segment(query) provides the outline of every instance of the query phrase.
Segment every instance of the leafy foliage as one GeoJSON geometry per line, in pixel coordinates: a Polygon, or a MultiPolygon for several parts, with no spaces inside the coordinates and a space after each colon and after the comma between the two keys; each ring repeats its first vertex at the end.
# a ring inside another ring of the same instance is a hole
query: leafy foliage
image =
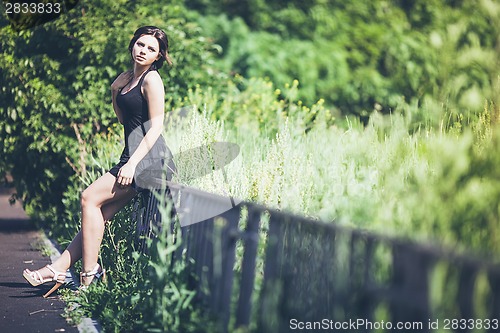
{"type": "Polygon", "coordinates": [[[218,66],[245,76],[268,77],[278,87],[297,79],[302,87],[299,97],[308,105],[323,97],[327,105],[336,107],[344,114],[356,114],[366,119],[373,110],[388,112],[395,109],[403,98],[409,102],[445,104],[455,112],[470,110],[480,111],[485,100],[495,100],[498,104],[498,81],[500,58],[498,54],[500,27],[500,6],[492,1],[471,2],[438,0],[432,1],[354,1],[342,2],[315,0],[306,2],[277,0],[271,1],[258,0],[211,2],[200,0],[189,0],[187,4],[206,13],[198,19],[204,29],[223,49],[218,66]]]}
{"type": "Polygon", "coordinates": [[[0,80],[5,83],[0,92],[0,135],[3,139],[0,143],[0,151],[4,157],[0,163],[0,172],[11,170],[20,196],[31,211],[36,211],[39,218],[46,218],[50,213],[55,219],[63,213],[62,194],[68,185],[68,179],[74,174],[84,175],[86,171],[86,156],[94,150],[93,141],[97,134],[115,131],[116,118],[111,107],[109,87],[113,79],[122,71],[130,67],[130,60],[127,48],[129,40],[136,28],[142,25],[157,25],[165,29],[170,38],[171,54],[176,64],[163,76],[169,101],[180,100],[190,86],[214,81],[216,74],[210,71],[210,52],[211,44],[206,41],[180,1],[166,5],[154,1],[136,2],[103,0],[83,3],[65,15],[54,21],[30,30],[16,31],[5,25],[0,32],[0,80]]]}

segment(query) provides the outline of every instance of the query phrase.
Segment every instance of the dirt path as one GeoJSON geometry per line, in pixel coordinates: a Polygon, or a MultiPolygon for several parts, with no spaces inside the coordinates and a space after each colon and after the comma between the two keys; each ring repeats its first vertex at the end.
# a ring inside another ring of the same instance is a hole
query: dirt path
{"type": "Polygon", "coordinates": [[[34,269],[50,263],[50,258],[44,256],[33,245],[40,240],[42,233],[34,228],[19,203],[11,206],[8,201],[11,191],[4,187],[0,187],[0,316],[0,332],[4,333],[17,332],[79,332],[78,328],[68,325],[61,315],[64,309],[64,303],[56,296],[45,299],[41,296],[50,288],[50,283],[45,286],[33,287],[26,282],[22,276],[22,271],[26,268],[34,269]]]}

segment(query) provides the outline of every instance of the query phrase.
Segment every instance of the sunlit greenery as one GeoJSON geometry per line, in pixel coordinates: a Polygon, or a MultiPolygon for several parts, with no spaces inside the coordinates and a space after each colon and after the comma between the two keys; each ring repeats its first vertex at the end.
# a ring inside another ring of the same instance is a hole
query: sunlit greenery
{"type": "Polygon", "coordinates": [[[332,1],[316,0],[310,1],[256,0],[240,1],[232,0],[220,2],[201,0],[190,0],[186,3],[204,13],[198,20],[206,33],[222,46],[218,66],[248,76],[268,76],[279,88],[297,78],[301,88],[299,97],[310,105],[321,98],[344,114],[357,114],[365,118],[375,109],[388,113],[395,108],[402,97],[409,102],[445,104],[448,109],[459,113],[468,110],[481,110],[485,99],[498,101],[498,77],[499,71],[498,38],[500,26],[500,5],[494,1],[452,1],[448,0],[384,1],[332,1]]]}
{"type": "MultiPolygon", "coordinates": [[[[158,25],[169,35],[174,66],[160,71],[166,87],[166,112],[172,117],[164,135],[174,154],[215,141],[228,141],[240,145],[240,155],[225,168],[225,176],[220,170],[200,178],[184,177],[181,171],[174,180],[212,192],[223,193],[316,219],[481,253],[487,258],[499,259],[500,170],[500,4],[491,0],[341,1],[188,0],[158,1],[99,0],[81,3],[57,20],[28,30],[14,31],[3,18],[0,22],[0,154],[0,174],[11,171],[17,191],[30,214],[65,246],[79,227],[79,194],[83,188],[116,162],[121,150],[122,130],[115,118],[110,101],[109,87],[114,78],[131,64],[126,48],[134,30],[141,25],[158,25]],[[179,117],[179,110],[189,112],[179,117]]],[[[141,258],[124,239],[132,232],[127,209],[117,216],[104,241],[103,259],[110,272],[110,283],[90,291],[81,309],[98,317],[109,330],[121,331],[170,328],[180,331],[195,331],[202,315],[196,311],[188,322],[186,315],[193,311],[190,292],[183,283],[183,266],[163,271],[157,267],[165,257],[141,258]],[[174,285],[161,278],[171,273],[174,285]]],[[[162,238],[155,249],[170,254],[169,242],[162,238]]],[[[191,162],[177,160],[179,167],[191,162]]]]}

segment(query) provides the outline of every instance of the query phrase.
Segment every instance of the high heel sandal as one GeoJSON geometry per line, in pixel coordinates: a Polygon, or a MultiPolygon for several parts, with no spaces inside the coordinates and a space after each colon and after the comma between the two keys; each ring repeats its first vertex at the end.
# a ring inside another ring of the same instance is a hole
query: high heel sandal
{"type": "Polygon", "coordinates": [[[80,275],[80,285],[79,290],[83,290],[87,289],[90,284],[94,283],[102,278],[103,282],[106,278],[106,271],[97,263],[93,270],[92,270],[88,272],[81,272],[80,275]],[[83,282],[83,278],[87,278],[90,277],[94,277],[89,285],[85,285],[83,282]]]}
{"type": "Polygon", "coordinates": [[[49,297],[52,293],[58,289],[65,281],[66,277],[66,273],[57,271],[50,265],[44,266],[53,273],[53,276],[44,279],[38,270],[32,271],[27,270],[23,271],[23,277],[33,286],[38,286],[50,282],[54,281],[55,283],[53,287],[45,294],[42,296],[45,298],[49,297]]]}

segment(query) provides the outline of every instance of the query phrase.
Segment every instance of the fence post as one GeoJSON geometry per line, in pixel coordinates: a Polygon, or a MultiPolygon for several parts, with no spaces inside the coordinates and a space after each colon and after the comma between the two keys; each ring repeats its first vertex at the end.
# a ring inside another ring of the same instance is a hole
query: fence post
{"type": "MultiPolygon", "coordinates": [[[[477,267],[469,263],[462,265],[460,273],[458,289],[458,302],[460,310],[461,319],[467,319],[474,318],[474,301],[473,297],[474,291],[474,286],[477,274],[477,267]]],[[[460,329],[460,332],[471,332],[470,328],[466,327],[460,329]]]]}
{"type": "Polygon", "coordinates": [[[137,210],[136,214],[133,218],[135,217],[136,225],[136,246],[138,250],[143,254],[146,250],[146,238],[149,238],[151,235],[151,222],[150,217],[153,215],[151,211],[151,206],[153,199],[153,194],[148,190],[144,190],[146,191],[141,192],[135,200],[137,200],[134,206],[137,210]]]}
{"type": "MultiPolygon", "coordinates": [[[[360,294],[356,304],[356,308],[359,312],[359,317],[364,319],[369,322],[373,322],[373,312],[375,308],[376,302],[374,298],[373,282],[372,281],[374,254],[375,247],[376,247],[374,238],[366,234],[362,233],[355,236],[354,232],[351,237],[351,241],[357,240],[358,242],[363,244],[364,248],[360,254],[363,258],[363,263],[362,272],[358,273],[360,294]]],[[[365,332],[368,330],[365,329],[359,332],[365,332]]]]}
{"type": "Polygon", "coordinates": [[[254,285],[256,260],[259,240],[259,225],[261,212],[257,211],[254,206],[248,205],[248,217],[245,231],[243,236],[244,242],[244,252],[242,261],[240,289],[236,317],[236,328],[243,326],[248,326],[250,322],[251,312],[251,302],[254,285]]]}
{"type": "Polygon", "coordinates": [[[136,221],[136,246],[139,251],[143,253],[147,252],[146,243],[146,238],[150,238],[154,237],[154,232],[160,231],[163,226],[161,213],[158,206],[160,202],[154,193],[159,193],[160,195],[165,197],[166,202],[171,201],[170,223],[169,227],[172,233],[174,229],[174,221],[176,216],[176,212],[173,203],[173,199],[169,187],[161,189],[149,189],[141,191],[134,206],[134,209],[132,219],[136,221]],[[141,203],[142,207],[139,207],[139,202],[141,203]]]}
{"type": "MultiPolygon", "coordinates": [[[[495,320],[500,320],[500,272],[498,267],[488,270],[488,279],[491,289],[491,310],[489,314],[490,317],[488,319],[492,320],[497,319],[495,320]]],[[[499,327],[494,327],[491,325],[487,332],[497,332],[499,327]]],[[[498,321],[497,323],[500,325],[500,323],[498,321]]]]}
{"type": "Polygon", "coordinates": [[[267,244],[265,253],[264,276],[261,289],[259,303],[259,312],[257,325],[258,327],[257,332],[280,332],[281,320],[277,311],[281,297],[281,281],[279,281],[282,264],[282,259],[284,224],[282,220],[276,217],[272,212],[270,217],[267,244]]]}
{"type": "Polygon", "coordinates": [[[427,324],[430,317],[429,302],[428,274],[431,262],[429,255],[420,250],[410,244],[399,242],[395,242],[392,249],[393,255],[393,271],[392,288],[389,290],[390,310],[393,322],[410,323],[422,322],[421,332],[430,332],[427,324]]]}
{"type": "Polygon", "coordinates": [[[215,283],[214,288],[214,293],[217,297],[216,304],[217,310],[220,311],[222,319],[223,332],[228,332],[228,329],[231,312],[231,301],[232,289],[234,278],[234,266],[236,254],[236,242],[239,237],[238,220],[239,222],[239,209],[235,208],[220,215],[224,218],[225,224],[221,231],[220,239],[221,241],[219,251],[221,251],[221,275],[219,278],[219,283],[215,283]]]}

